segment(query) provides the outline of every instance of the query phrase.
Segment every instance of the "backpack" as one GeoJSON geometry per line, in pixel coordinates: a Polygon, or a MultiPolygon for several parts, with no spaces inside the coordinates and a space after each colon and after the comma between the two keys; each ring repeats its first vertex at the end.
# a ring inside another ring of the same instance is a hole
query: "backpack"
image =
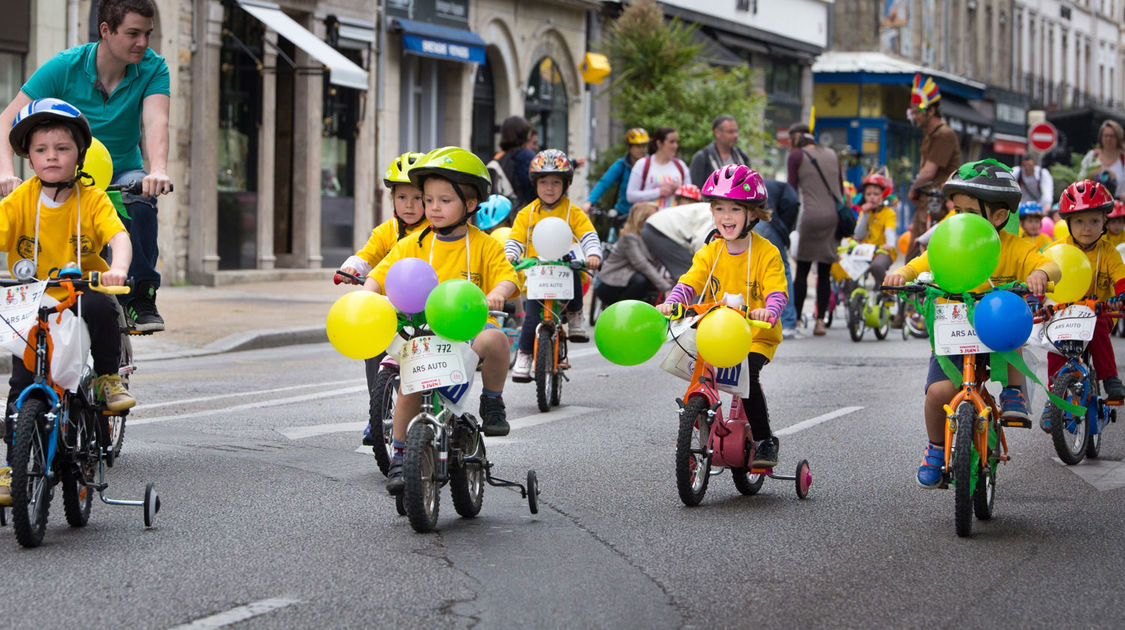
{"type": "MultiPolygon", "coordinates": [[[[643,157],[644,165],[642,169],[641,190],[643,190],[647,184],[647,176],[649,172],[652,160],[651,155],[643,157]]],[[[672,160],[681,176],[682,183],[690,183],[687,178],[683,163],[677,157],[672,160]]]]}
{"type": "Polygon", "coordinates": [[[517,202],[517,195],[500,162],[494,157],[486,166],[491,178],[492,184],[490,194],[496,194],[504,196],[511,200],[514,206],[517,202]]]}

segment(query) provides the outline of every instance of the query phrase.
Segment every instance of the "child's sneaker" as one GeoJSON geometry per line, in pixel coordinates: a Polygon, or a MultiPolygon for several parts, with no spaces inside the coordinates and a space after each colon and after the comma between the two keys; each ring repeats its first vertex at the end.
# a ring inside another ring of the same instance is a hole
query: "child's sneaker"
{"type": "Polygon", "coordinates": [[[518,352],[516,361],[512,371],[512,381],[518,383],[524,383],[531,382],[532,379],[530,375],[533,359],[531,355],[522,352],[518,352]]]}
{"type": "Polygon", "coordinates": [[[398,495],[403,492],[405,485],[403,473],[403,462],[402,458],[392,458],[391,462],[388,468],[387,475],[386,490],[391,495],[398,495]]]}
{"type": "Polygon", "coordinates": [[[933,489],[942,487],[943,478],[942,469],[944,462],[944,451],[943,446],[928,442],[924,455],[922,463],[918,469],[917,478],[917,483],[924,488],[933,489]]]}
{"type": "Polygon", "coordinates": [[[771,437],[761,441],[757,444],[751,466],[757,468],[767,468],[776,466],[778,462],[779,440],[775,437],[771,437]]]}
{"type": "Polygon", "coordinates": [[[1105,389],[1106,395],[1109,400],[1120,400],[1125,399],[1125,387],[1119,377],[1115,376],[1111,376],[1104,379],[1103,382],[1105,389]]]}
{"type": "Polygon", "coordinates": [[[502,397],[498,396],[493,397],[481,394],[479,411],[482,421],[482,431],[485,436],[494,437],[505,436],[510,432],[510,426],[506,419],[506,410],[502,397]]]}
{"type": "Polygon", "coordinates": [[[589,341],[589,336],[583,320],[583,314],[580,310],[579,312],[567,312],[567,322],[568,340],[577,343],[584,343],[589,341]]]}
{"type": "Polygon", "coordinates": [[[10,491],[11,481],[11,467],[0,467],[0,507],[11,505],[11,495],[10,491]]]}
{"type": "Polygon", "coordinates": [[[1030,418],[1025,397],[1022,391],[1019,388],[1007,387],[1001,391],[1000,400],[1002,410],[1001,415],[1002,418],[1010,419],[1029,420],[1030,418]]]}
{"type": "Polygon", "coordinates": [[[94,378],[93,385],[97,397],[104,400],[107,409],[111,411],[123,411],[136,406],[136,400],[125,387],[120,376],[115,374],[108,374],[94,378]]]}

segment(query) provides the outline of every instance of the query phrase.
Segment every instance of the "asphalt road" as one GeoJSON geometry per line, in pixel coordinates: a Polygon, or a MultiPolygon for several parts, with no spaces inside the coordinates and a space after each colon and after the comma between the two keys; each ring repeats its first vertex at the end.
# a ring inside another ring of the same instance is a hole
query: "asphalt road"
{"type": "Polygon", "coordinates": [[[678,498],[674,482],[675,403],[685,384],[658,369],[658,360],[631,369],[608,364],[589,347],[576,346],[561,409],[538,414],[531,385],[508,385],[505,396],[514,429],[508,437],[487,442],[497,475],[521,480],[529,467],[539,472],[541,511],[533,517],[516,491],[489,487],[478,519],[460,519],[443,491],[438,534],[418,535],[396,512],[371,455],[358,444],[367,402],[361,366],[321,344],[142,364],[132,383],[141,404],[130,418],[123,457],[110,472],[111,495],[139,498],[146,481],[155,482],[164,503],[153,529],[143,529],[141,510],[96,504],[89,527],[68,529],[57,493],[45,542],[39,549],[21,550],[8,529],[0,531],[0,566],[5,577],[1,608],[8,628],[98,626],[165,629],[196,622],[195,628],[390,627],[700,628],[711,627],[1118,627],[1124,604],[1118,584],[1124,557],[1125,437],[1115,425],[1105,437],[1102,462],[1067,468],[1056,461],[1049,439],[1037,429],[1009,431],[1012,461],[1000,470],[994,520],[975,523],[971,539],[955,537],[952,492],[921,490],[913,480],[924,442],[920,403],[929,346],[919,340],[852,343],[837,323],[826,338],[786,341],[763,375],[775,431],[782,431],[780,470],[788,474],[801,458],[811,461],[813,484],[807,501],[797,499],[792,482],[769,480],[757,496],[739,496],[727,473],[712,479],[703,505],[687,509],[678,498]]]}

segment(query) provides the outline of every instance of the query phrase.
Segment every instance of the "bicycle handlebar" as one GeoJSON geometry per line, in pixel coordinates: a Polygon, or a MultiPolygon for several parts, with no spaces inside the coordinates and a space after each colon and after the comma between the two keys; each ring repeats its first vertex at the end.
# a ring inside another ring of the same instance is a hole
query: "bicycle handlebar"
{"type": "MultiPolygon", "coordinates": [[[[70,283],[75,289],[87,288],[101,293],[113,295],[121,295],[130,293],[133,285],[133,279],[128,279],[125,285],[117,286],[108,286],[100,283],[101,272],[94,271],[89,273],[88,279],[68,278],[53,278],[46,280],[48,287],[58,287],[70,283]]],[[[31,283],[14,279],[0,279],[0,286],[17,286],[31,283]]]]}
{"type": "MultiPolygon", "coordinates": [[[[880,285],[879,290],[885,292],[898,292],[919,294],[924,293],[929,289],[936,289],[944,293],[943,297],[956,300],[963,297],[964,293],[951,293],[931,283],[914,283],[900,286],[880,285]]],[[[1033,295],[1027,287],[1021,283],[1020,285],[1005,289],[1022,297],[1033,295]]],[[[969,292],[968,295],[973,298],[978,300],[990,292],[979,293],[969,292]]],[[[1055,286],[1054,282],[1048,282],[1046,291],[1050,292],[1054,290],[1055,286]]]]}
{"type": "Polygon", "coordinates": [[[585,270],[587,266],[585,261],[577,259],[570,260],[548,261],[544,261],[534,258],[523,258],[515,260],[511,263],[516,271],[521,271],[536,266],[567,266],[575,270],[585,270]]]}
{"type": "MultiPolygon", "coordinates": [[[[106,192],[117,191],[124,194],[143,195],[142,179],[138,179],[127,183],[113,185],[113,183],[105,188],[106,192]]],[[[170,182],[168,192],[170,193],[174,191],[174,187],[170,182]]]]}
{"type": "Polygon", "coordinates": [[[715,302],[710,303],[688,305],[678,304],[674,304],[675,310],[671,315],[665,316],[669,321],[682,319],[690,315],[701,315],[716,307],[730,308],[737,311],[746,318],[747,323],[753,328],[769,329],[775,326],[776,322],[772,323],[767,321],[756,320],[748,318],[748,311],[745,306],[735,307],[715,302]]]}
{"type": "Polygon", "coordinates": [[[334,272],[333,280],[334,284],[338,285],[345,282],[360,285],[364,284],[364,279],[358,275],[349,273],[339,269],[334,272]]]}

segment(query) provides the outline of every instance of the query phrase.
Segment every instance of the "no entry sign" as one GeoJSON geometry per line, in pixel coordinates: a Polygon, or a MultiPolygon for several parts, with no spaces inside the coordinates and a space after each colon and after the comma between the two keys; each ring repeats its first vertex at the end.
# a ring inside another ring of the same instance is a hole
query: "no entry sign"
{"type": "Polygon", "coordinates": [[[1046,153],[1052,150],[1056,146],[1058,138],[1058,133],[1056,129],[1050,122],[1043,121],[1031,126],[1028,133],[1028,141],[1030,146],[1039,153],[1046,153]]]}

